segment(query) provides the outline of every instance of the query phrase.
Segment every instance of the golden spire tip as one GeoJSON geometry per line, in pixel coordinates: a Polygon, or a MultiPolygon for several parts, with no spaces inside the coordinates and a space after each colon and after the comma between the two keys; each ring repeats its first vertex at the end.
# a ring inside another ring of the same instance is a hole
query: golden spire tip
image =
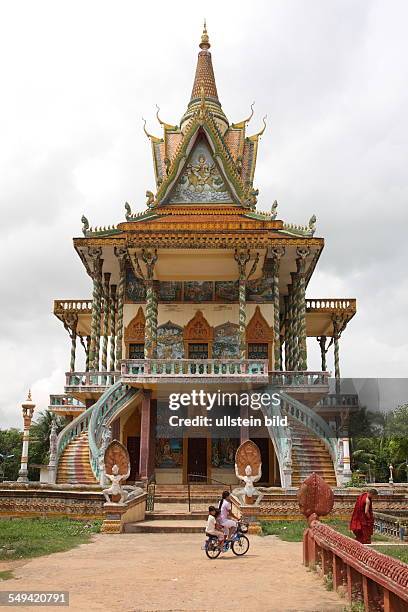
{"type": "Polygon", "coordinates": [[[201,49],[206,50],[210,48],[209,35],[208,37],[207,28],[206,19],[204,19],[203,30],[200,43],[199,46],[201,49]]]}

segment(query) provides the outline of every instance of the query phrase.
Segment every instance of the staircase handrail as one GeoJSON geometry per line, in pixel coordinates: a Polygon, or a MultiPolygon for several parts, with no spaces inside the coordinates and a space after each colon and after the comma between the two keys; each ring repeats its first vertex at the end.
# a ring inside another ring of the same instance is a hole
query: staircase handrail
{"type": "Polygon", "coordinates": [[[340,458],[339,457],[337,439],[336,433],[323,418],[307,406],[283,391],[279,390],[279,394],[281,398],[290,408],[288,414],[304,425],[318,436],[325,444],[329,451],[333,461],[336,473],[340,458]]]}
{"type": "Polygon", "coordinates": [[[56,461],[57,466],[62,454],[66,447],[72,439],[76,437],[85,431],[87,431],[90,419],[94,406],[93,405],[76,417],[62,429],[57,438],[56,461]]]}
{"type": "MultiPolygon", "coordinates": [[[[290,485],[291,481],[292,461],[292,435],[289,426],[279,425],[279,436],[277,427],[272,425],[267,427],[276,455],[280,472],[281,485],[285,488],[290,485]]],[[[276,404],[272,402],[267,405],[262,404],[261,409],[264,416],[269,416],[273,422],[273,417],[280,421],[283,416],[281,408],[281,404],[276,404]]],[[[266,388],[271,396],[276,390],[275,385],[270,385],[266,388]]]]}
{"type": "Polygon", "coordinates": [[[91,467],[95,478],[99,480],[100,473],[99,460],[102,429],[107,420],[107,415],[112,416],[116,411],[120,409],[138,394],[140,390],[130,386],[118,381],[106,391],[93,406],[93,410],[89,421],[88,434],[89,456],[91,467]]]}

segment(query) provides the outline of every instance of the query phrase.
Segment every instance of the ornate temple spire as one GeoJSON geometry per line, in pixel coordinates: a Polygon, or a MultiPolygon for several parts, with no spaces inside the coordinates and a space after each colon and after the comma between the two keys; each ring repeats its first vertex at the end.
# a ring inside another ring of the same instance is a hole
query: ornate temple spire
{"type": "Polygon", "coordinates": [[[209,52],[210,46],[209,38],[206,26],[205,20],[200,44],[199,45],[201,50],[198,55],[198,58],[196,70],[190,101],[191,102],[201,97],[201,88],[204,87],[204,94],[206,99],[211,99],[219,103],[218,95],[212,63],[211,53],[209,52]]]}
{"type": "Polygon", "coordinates": [[[228,121],[223,111],[219,100],[212,62],[212,57],[210,51],[210,46],[209,36],[207,30],[206,21],[204,21],[203,31],[199,45],[200,49],[198,56],[197,64],[190,101],[186,112],[181,121],[182,126],[202,104],[203,98],[206,106],[221,123],[220,127],[228,128],[228,121]]]}

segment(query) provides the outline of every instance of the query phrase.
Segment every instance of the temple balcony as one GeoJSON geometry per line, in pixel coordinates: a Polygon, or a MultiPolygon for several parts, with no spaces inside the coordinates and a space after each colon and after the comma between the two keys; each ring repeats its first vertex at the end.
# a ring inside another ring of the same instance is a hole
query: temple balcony
{"type": "Polygon", "coordinates": [[[268,359],[129,359],[121,361],[121,379],[126,383],[145,383],[149,384],[163,382],[169,383],[176,382],[192,382],[213,383],[221,382],[268,383],[268,359]]]}
{"type": "Polygon", "coordinates": [[[320,337],[322,336],[333,337],[334,333],[333,320],[335,316],[341,318],[341,327],[340,332],[344,329],[356,313],[356,299],[352,298],[321,298],[317,299],[306,299],[306,324],[308,337],[320,337]]]}
{"type": "Polygon", "coordinates": [[[334,413],[339,414],[346,412],[356,412],[359,408],[359,398],[357,394],[330,393],[321,398],[321,399],[316,406],[316,411],[320,413],[330,414],[334,413]]]}
{"type": "MultiPolygon", "coordinates": [[[[66,374],[65,396],[59,396],[64,399],[69,395],[82,401],[89,400],[97,400],[105,390],[118,380],[132,386],[150,386],[162,383],[170,384],[174,383],[229,384],[254,384],[264,386],[272,386],[285,391],[310,405],[316,403],[329,392],[329,373],[305,371],[294,372],[268,371],[268,360],[258,359],[129,359],[121,361],[121,372],[70,372],[66,374]]],[[[62,407],[65,399],[59,401],[62,407]]]]}
{"type": "Polygon", "coordinates": [[[104,392],[108,388],[116,382],[120,377],[120,373],[103,371],[104,372],[87,371],[89,372],[70,372],[66,373],[66,382],[64,390],[66,394],[81,401],[90,400],[97,400],[104,392]]]}
{"type": "Polygon", "coordinates": [[[86,408],[85,404],[84,404],[79,400],[69,395],[63,394],[58,395],[50,395],[50,400],[48,408],[53,413],[58,416],[71,416],[75,417],[82,413],[86,408]]]}

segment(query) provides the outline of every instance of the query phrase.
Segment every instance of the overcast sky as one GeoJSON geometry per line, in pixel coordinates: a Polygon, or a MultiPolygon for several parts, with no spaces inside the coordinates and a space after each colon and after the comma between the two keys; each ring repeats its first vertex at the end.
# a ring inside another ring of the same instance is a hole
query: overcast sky
{"type": "MultiPolygon", "coordinates": [[[[72,236],[81,234],[81,217],[84,212],[94,226],[124,221],[124,201],[129,201],[135,211],[144,208],[146,188],[155,191],[150,146],[142,130],[142,115],[148,120],[148,131],[160,134],[155,117],[156,102],[165,121],[178,123],[190,96],[203,18],[207,20],[219,96],[230,122],[246,118],[252,101],[257,101],[250,129],[259,131],[263,115],[268,114],[268,128],[260,143],[255,184],[260,189],[258,208],[269,210],[274,198],[279,201],[279,219],[305,224],[313,213],[317,215],[317,235],[325,237],[326,246],[308,290],[308,297],[357,297],[358,312],[341,339],[342,375],[406,377],[408,357],[407,190],[407,39],[408,3],[404,0],[276,0],[244,2],[187,2],[17,1],[0,3],[0,195],[1,211],[0,426],[21,425],[21,404],[30,386],[39,410],[48,406],[48,393],[61,393],[69,360],[69,339],[60,322],[52,316],[53,298],[89,298],[92,284],[72,246],[72,236]]],[[[310,369],[319,365],[317,342],[313,341],[310,350],[310,369]]]]}

